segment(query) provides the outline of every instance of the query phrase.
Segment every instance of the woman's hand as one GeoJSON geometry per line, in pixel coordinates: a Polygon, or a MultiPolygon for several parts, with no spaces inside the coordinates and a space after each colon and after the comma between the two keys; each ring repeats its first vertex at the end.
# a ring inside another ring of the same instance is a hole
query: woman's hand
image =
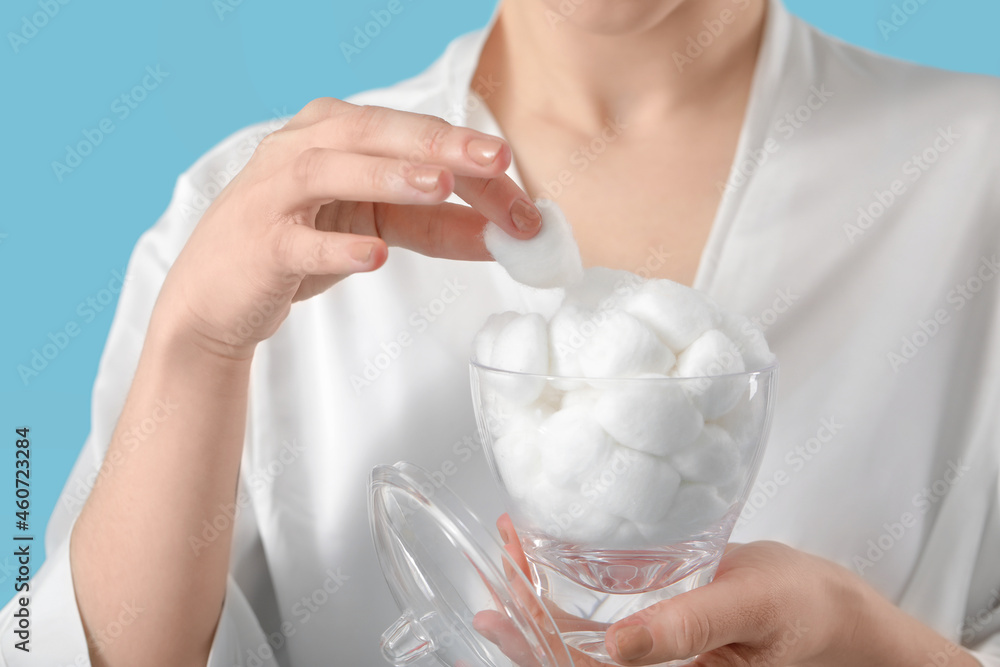
{"type": "Polygon", "coordinates": [[[317,295],[348,274],[376,269],[385,262],[388,244],[435,256],[467,260],[490,259],[480,237],[488,218],[521,239],[536,234],[541,218],[526,194],[505,175],[512,153],[502,140],[465,128],[457,128],[437,118],[324,98],[311,102],[282,129],[264,138],[249,162],[207,210],[166,279],[153,319],[213,352],[227,357],[248,358],[256,344],[273,334],[287,314],[292,302],[317,295]],[[473,207],[442,203],[453,191],[473,207]]]}
{"type": "MultiPolygon", "coordinates": [[[[611,626],[606,632],[606,648],[614,660],[623,665],[648,665],[697,657],[690,665],[697,667],[780,667],[788,665],[823,667],[978,667],[978,662],[971,655],[896,607],[854,574],[829,561],[772,541],[729,546],[711,583],[652,606],[611,626]]],[[[485,635],[497,642],[510,657],[526,653],[512,631],[487,616],[480,624],[485,635]]],[[[531,574],[514,526],[506,514],[497,523],[506,551],[526,576],[531,574]]],[[[564,611],[548,608],[560,629],[568,624],[564,611]]],[[[596,667],[598,663],[574,651],[573,659],[578,664],[596,667]]]]}
{"type": "Polygon", "coordinates": [[[612,656],[623,665],[645,665],[700,656],[694,665],[713,666],[843,665],[837,654],[845,647],[837,644],[854,635],[861,610],[852,575],[832,563],[771,541],[731,546],[720,563],[717,574],[710,584],[660,603],[613,625],[608,631],[606,645],[612,656]]]}
{"type": "Polygon", "coordinates": [[[939,664],[960,667],[979,665],[974,658],[882,597],[859,577],[829,561],[772,541],[730,546],[712,583],[658,604],[613,625],[607,632],[606,646],[613,657],[623,665],[646,665],[699,656],[691,665],[702,667],[779,667],[787,665],[835,667],[916,667],[939,664]],[[945,664],[932,661],[936,655],[947,655],[945,664]]]}

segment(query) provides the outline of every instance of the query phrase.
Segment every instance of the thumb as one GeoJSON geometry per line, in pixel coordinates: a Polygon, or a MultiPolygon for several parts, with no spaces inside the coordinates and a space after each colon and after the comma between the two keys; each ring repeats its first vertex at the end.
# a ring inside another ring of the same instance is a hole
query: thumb
{"type": "Polygon", "coordinates": [[[340,276],[377,269],[386,261],[388,250],[384,241],[376,237],[321,231],[304,225],[294,224],[284,228],[280,234],[276,254],[282,269],[291,274],[303,277],[314,275],[336,275],[340,276]]]}
{"type": "Polygon", "coordinates": [[[734,583],[724,578],[656,604],[613,625],[607,632],[606,647],[616,661],[625,665],[654,664],[673,660],[690,658],[726,645],[751,639],[752,629],[746,619],[754,617],[739,605],[738,601],[747,596],[734,583]]]}

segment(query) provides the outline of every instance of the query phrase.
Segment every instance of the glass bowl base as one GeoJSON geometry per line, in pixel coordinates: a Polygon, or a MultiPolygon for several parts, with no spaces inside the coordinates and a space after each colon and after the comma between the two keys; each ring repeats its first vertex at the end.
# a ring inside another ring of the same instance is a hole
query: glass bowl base
{"type": "MultiPolygon", "coordinates": [[[[708,583],[712,580],[725,547],[725,539],[676,544],[668,548],[645,551],[619,551],[587,550],[573,547],[527,549],[528,560],[537,593],[546,602],[561,637],[568,647],[603,663],[614,664],[605,647],[605,632],[612,624],[660,602],[708,583]]],[[[689,664],[691,660],[663,663],[671,666],[689,664]]]]}

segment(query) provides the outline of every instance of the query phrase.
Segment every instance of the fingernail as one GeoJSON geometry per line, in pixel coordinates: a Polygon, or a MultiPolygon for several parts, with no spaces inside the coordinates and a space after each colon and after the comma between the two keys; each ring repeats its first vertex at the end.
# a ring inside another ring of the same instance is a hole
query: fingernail
{"type": "Polygon", "coordinates": [[[374,244],[370,243],[359,243],[352,245],[349,251],[351,258],[360,263],[368,263],[372,256],[374,248],[374,244]]]}
{"type": "Polygon", "coordinates": [[[510,537],[509,533],[505,527],[499,527],[499,532],[504,544],[510,543],[510,537]]]}
{"type": "Polygon", "coordinates": [[[466,152],[473,161],[482,166],[487,166],[493,163],[502,148],[502,143],[496,140],[480,139],[473,139],[467,145],[466,152]]]}
{"type": "Polygon", "coordinates": [[[616,643],[619,656],[622,660],[631,661],[640,659],[648,655],[653,650],[653,642],[651,634],[646,627],[639,625],[633,625],[620,628],[616,633],[616,643]]]}
{"type": "Polygon", "coordinates": [[[413,187],[424,192],[433,192],[438,188],[442,173],[440,169],[428,167],[417,167],[406,175],[407,182],[413,187]]]}
{"type": "Polygon", "coordinates": [[[515,227],[522,232],[532,231],[538,228],[541,222],[541,218],[540,214],[532,204],[524,200],[517,200],[512,206],[510,212],[515,227]]]}

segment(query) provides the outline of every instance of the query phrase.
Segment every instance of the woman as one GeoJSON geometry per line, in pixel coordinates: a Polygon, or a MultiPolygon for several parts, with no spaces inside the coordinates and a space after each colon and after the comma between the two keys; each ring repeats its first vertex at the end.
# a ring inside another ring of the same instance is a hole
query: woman
{"type": "Polygon", "coordinates": [[[520,289],[495,264],[448,261],[489,259],[478,236],[487,218],[524,239],[538,231],[531,196],[554,196],[571,219],[586,264],[637,270],[691,284],[761,323],[782,364],[781,396],[758,484],[739,525],[716,582],[611,628],[607,648],[623,664],[649,664],[703,653],[703,665],[1000,665],[998,454],[998,252],[1000,86],[986,78],[949,74],[883,59],[822,36],[788,14],[778,0],[504,1],[487,30],[458,39],[435,65],[414,80],[345,101],[322,99],[309,104],[279,131],[251,127],[216,147],[181,178],[168,212],[138,243],[95,389],[93,430],[49,528],[49,560],[33,582],[34,643],[31,658],[2,644],[9,664],[75,664],[116,665],[378,664],[378,634],[395,616],[369,546],[364,483],[370,465],[406,458],[428,468],[486,515],[497,516],[471,413],[465,366],[472,334],[491,311],[548,306],[549,296],[520,289]],[[204,212],[205,188],[239,171],[204,212]],[[472,208],[441,203],[454,193],[472,208]]]}

